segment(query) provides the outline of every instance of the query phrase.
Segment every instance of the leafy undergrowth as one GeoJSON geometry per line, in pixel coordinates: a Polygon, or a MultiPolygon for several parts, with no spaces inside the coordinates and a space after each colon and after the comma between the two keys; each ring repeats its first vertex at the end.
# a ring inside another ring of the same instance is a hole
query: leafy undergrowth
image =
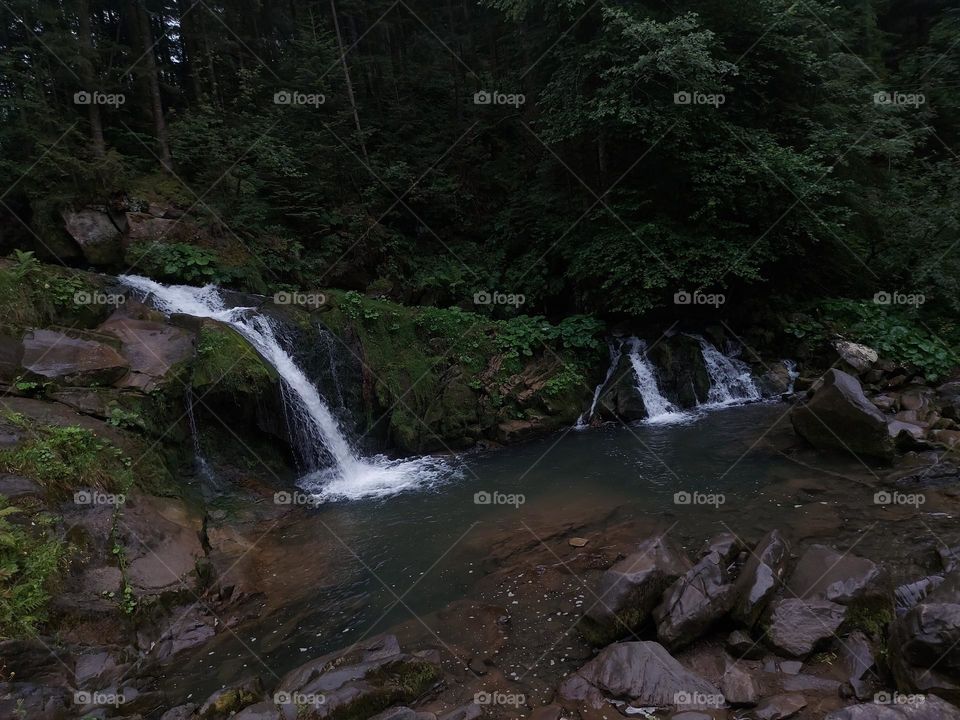
{"type": "Polygon", "coordinates": [[[794,313],[785,328],[786,332],[799,339],[802,345],[809,349],[837,335],[865,344],[877,350],[881,357],[918,368],[923,372],[929,382],[936,382],[945,378],[960,365],[960,328],[953,319],[924,314],[916,307],[886,305],[875,302],[844,299],[833,299],[823,301],[802,312],[794,313]]]}
{"type": "Polygon", "coordinates": [[[66,545],[52,535],[53,519],[43,513],[32,516],[29,523],[19,524],[14,521],[21,510],[8,504],[6,498],[0,495],[0,639],[35,636],[39,627],[46,619],[53,581],[66,558],[66,545]]]}

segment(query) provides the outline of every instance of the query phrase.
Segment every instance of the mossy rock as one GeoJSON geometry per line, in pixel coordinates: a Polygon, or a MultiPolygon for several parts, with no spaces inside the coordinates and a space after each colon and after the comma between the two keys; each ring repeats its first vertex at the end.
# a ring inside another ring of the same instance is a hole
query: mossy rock
{"type": "Polygon", "coordinates": [[[211,320],[205,320],[200,327],[196,358],[193,367],[191,386],[199,390],[230,394],[234,396],[255,395],[268,392],[278,380],[277,373],[237,331],[227,325],[211,320]]]}
{"type": "Polygon", "coordinates": [[[327,715],[328,720],[366,720],[394,705],[413,703],[429,691],[441,679],[442,674],[438,667],[428,662],[412,660],[394,662],[367,674],[364,679],[376,688],[373,692],[365,695],[352,702],[337,708],[327,715]]]}

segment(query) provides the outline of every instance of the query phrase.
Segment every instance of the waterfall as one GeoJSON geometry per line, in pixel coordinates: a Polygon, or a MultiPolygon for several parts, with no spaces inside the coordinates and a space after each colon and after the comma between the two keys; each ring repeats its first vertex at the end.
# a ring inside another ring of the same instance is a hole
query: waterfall
{"type": "Polygon", "coordinates": [[[635,337],[631,337],[624,342],[631,363],[636,377],[636,387],[643,400],[647,413],[647,423],[667,423],[687,419],[689,416],[681,411],[665,397],[660,392],[654,367],[646,357],[646,344],[641,340],[635,337]]]}
{"type": "Polygon", "coordinates": [[[118,279],[125,285],[149,298],[157,309],[169,315],[175,313],[216,320],[232,327],[275,369],[281,380],[284,397],[295,431],[291,434],[296,437],[309,472],[297,482],[300,486],[323,499],[351,499],[369,496],[385,496],[426,484],[432,484],[451,474],[446,463],[433,457],[401,461],[390,460],[381,455],[364,459],[354,450],[328,405],[315,386],[280,343],[273,321],[250,307],[226,308],[218,287],[166,286],[141,276],[122,276],[118,279]]]}
{"type": "Polygon", "coordinates": [[[587,427],[595,412],[598,401],[602,391],[609,382],[618,365],[623,352],[622,346],[611,341],[608,345],[610,359],[610,363],[604,380],[599,384],[595,388],[591,405],[588,411],[582,414],[578,419],[574,427],[577,429],[583,429],[587,427]]]}
{"type": "Polygon", "coordinates": [[[187,416],[194,452],[194,458],[195,470],[200,477],[208,481],[213,481],[215,478],[213,471],[203,453],[194,410],[195,400],[194,394],[191,388],[187,388],[185,398],[187,409],[187,416]]]}
{"type": "Polygon", "coordinates": [[[782,362],[788,373],[790,380],[789,386],[787,390],[787,394],[792,394],[794,391],[796,381],[800,374],[797,368],[797,364],[794,360],[788,359],[784,359],[782,362]]]}
{"type": "Polygon", "coordinates": [[[701,335],[691,335],[700,343],[702,354],[711,383],[708,395],[708,405],[728,405],[761,400],[761,394],[753,379],[749,366],[744,362],[735,357],[725,355],[701,335]]]}

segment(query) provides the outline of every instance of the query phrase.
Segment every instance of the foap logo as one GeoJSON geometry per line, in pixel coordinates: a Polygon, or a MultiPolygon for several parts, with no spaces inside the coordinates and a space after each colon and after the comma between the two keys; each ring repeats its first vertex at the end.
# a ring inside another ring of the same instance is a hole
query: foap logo
{"type": "Polygon", "coordinates": [[[90,105],[107,106],[117,108],[125,104],[125,95],[121,93],[105,93],[98,91],[79,91],[74,94],[74,104],[83,106],[90,105]]]}
{"type": "Polygon", "coordinates": [[[685,290],[680,290],[674,294],[674,303],[677,305],[689,305],[710,306],[717,308],[724,304],[726,301],[725,295],[717,293],[709,294],[698,291],[692,293],[685,290]]]}
{"type": "Polygon", "coordinates": [[[921,93],[906,93],[894,91],[879,91],[873,95],[874,104],[881,106],[910,107],[919,108],[919,106],[926,103],[925,95],[921,93]]]}
{"type": "Polygon", "coordinates": [[[716,508],[725,503],[725,495],[720,493],[707,493],[680,491],[674,494],[674,505],[681,505],[712,506],[716,508]]]}
{"type": "Polygon", "coordinates": [[[497,691],[492,692],[480,691],[474,695],[474,703],[477,705],[489,705],[506,706],[516,708],[526,704],[526,699],[525,695],[516,693],[508,693],[497,691]]]}
{"type": "Polygon", "coordinates": [[[498,91],[492,91],[482,90],[474,93],[473,99],[475,105],[492,105],[511,106],[517,109],[526,102],[525,94],[516,93],[505,93],[498,91]]]}
{"type": "Polygon", "coordinates": [[[695,708],[699,709],[710,708],[720,708],[725,707],[726,703],[725,697],[721,694],[713,694],[696,691],[692,692],[686,691],[675,692],[674,699],[674,705],[680,708],[695,708]]]}
{"type": "Polygon", "coordinates": [[[126,301],[126,295],[106,293],[99,291],[90,292],[86,291],[79,291],[74,294],[73,301],[76,306],[116,306],[123,305],[126,301]]]}
{"type": "Polygon", "coordinates": [[[321,293],[310,293],[281,291],[275,294],[273,300],[276,305],[293,305],[313,308],[317,308],[326,304],[326,296],[321,293]]]}
{"type": "Polygon", "coordinates": [[[326,100],[325,95],[317,93],[307,93],[296,91],[286,90],[282,90],[274,93],[274,104],[282,106],[301,106],[318,107],[324,104],[326,100]]]}
{"type": "Polygon", "coordinates": [[[489,291],[484,290],[475,293],[473,297],[474,304],[479,305],[502,305],[511,306],[517,308],[525,303],[525,295],[521,294],[507,293],[496,291],[489,291]]]}
{"type": "Polygon", "coordinates": [[[326,700],[325,695],[317,693],[306,693],[295,691],[291,692],[283,691],[279,691],[274,694],[273,699],[274,704],[278,706],[292,706],[296,708],[303,707],[312,707],[316,708],[325,704],[326,700]]]}
{"type": "Polygon", "coordinates": [[[708,94],[700,92],[682,91],[674,93],[674,104],[679,105],[708,105],[718,109],[720,105],[725,104],[726,100],[725,95],[720,93],[708,94]]]}
{"type": "Polygon", "coordinates": [[[903,493],[895,491],[878,491],[874,496],[874,504],[883,506],[896,505],[911,506],[917,508],[925,503],[926,499],[924,494],[916,493],[903,493]]]}
{"type": "Polygon", "coordinates": [[[485,491],[481,491],[474,494],[474,503],[478,505],[508,505],[516,508],[525,503],[525,495],[521,494],[512,494],[502,493],[498,491],[491,492],[485,491]]]}
{"type": "Polygon", "coordinates": [[[76,505],[81,506],[119,506],[125,504],[125,495],[121,493],[116,494],[87,489],[76,491],[73,498],[76,505]]]}
{"type": "Polygon", "coordinates": [[[881,291],[875,294],[873,299],[875,304],[884,305],[897,305],[918,306],[925,303],[925,295],[921,293],[902,293],[898,291],[891,292],[881,291]]]}
{"type": "Polygon", "coordinates": [[[73,699],[74,704],[80,706],[109,706],[118,707],[126,702],[125,696],[121,693],[115,693],[100,691],[75,691],[73,699]]]}
{"type": "Polygon", "coordinates": [[[314,507],[322,504],[318,496],[297,491],[292,492],[286,491],[279,491],[274,494],[274,504],[283,506],[298,505],[314,507]]]}
{"type": "Polygon", "coordinates": [[[922,704],[926,701],[926,697],[921,694],[905,694],[897,692],[892,692],[882,691],[874,695],[874,703],[884,705],[918,706],[922,704]]]}

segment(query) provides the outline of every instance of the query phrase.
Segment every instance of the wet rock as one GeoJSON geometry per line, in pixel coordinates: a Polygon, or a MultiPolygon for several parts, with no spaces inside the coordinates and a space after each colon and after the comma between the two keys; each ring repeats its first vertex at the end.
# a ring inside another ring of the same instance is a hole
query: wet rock
{"type": "Polygon", "coordinates": [[[834,348],[838,354],[844,366],[856,374],[861,374],[866,372],[871,369],[878,360],[878,353],[868,346],[840,339],[833,341],[834,348]]]}
{"type": "Polygon", "coordinates": [[[15,379],[19,374],[22,362],[23,347],[19,337],[14,337],[0,333],[0,379],[8,381],[15,379]]]}
{"type": "Polygon", "coordinates": [[[934,695],[920,696],[921,700],[912,702],[870,703],[852,706],[836,710],[828,714],[824,720],[960,720],[960,709],[934,695]]]}
{"type": "Polygon", "coordinates": [[[202,645],[216,635],[217,618],[200,606],[172,607],[170,611],[155,627],[146,627],[138,633],[138,647],[145,653],[149,653],[151,659],[158,664],[167,664],[179,654],[202,645]]]}
{"type": "Polygon", "coordinates": [[[735,584],[735,602],[732,613],[733,618],[751,628],[756,623],[771,598],[778,588],[784,574],[789,556],[789,546],[778,530],[773,530],[759,542],[743,568],[735,584]]]}
{"type": "Polygon", "coordinates": [[[636,551],[607,570],[601,578],[597,593],[600,600],[588,612],[585,626],[591,634],[609,637],[622,635],[640,625],[659,602],[664,592],[669,586],[690,569],[690,563],[685,554],[665,537],[655,537],[640,543],[636,551]]]}
{"type": "Polygon", "coordinates": [[[794,407],[790,414],[791,421],[796,432],[816,448],[842,450],[864,455],[888,459],[893,455],[893,441],[887,430],[886,418],[865,396],[859,382],[854,376],[832,368],[824,376],[822,384],[806,402],[794,407]]]}
{"type": "Polygon", "coordinates": [[[812,545],[802,555],[787,584],[788,593],[802,599],[822,599],[841,604],[851,604],[874,598],[883,598],[887,597],[886,575],[880,566],[870,560],[848,553],[842,554],[831,548],[823,545],[812,545]]]}
{"type": "Polygon", "coordinates": [[[960,431],[943,429],[937,429],[930,432],[930,439],[934,442],[948,449],[952,449],[960,445],[960,431]]]}
{"type": "Polygon", "coordinates": [[[889,436],[893,438],[898,447],[910,448],[910,441],[918,442],[923,440],[926,435],[925,429],[916,423],[895,419],[888,421],[887,426],[889,436]]]}
{"type": "Polygon", "coordinates": [[[732,705],[741,706],[752,706],[757,704],[759,693],[757,685],[753,678],[750,674],[734,662],[728,666],[721,680],[721,690],[727,702],[732,705]]]}
{"type": "Polygon", "coordinates": [[[712,624],[728,613],[733,603],[734,595],[724,558],[715,550],[703,558],[665,592],[662,603],[654,609],[658,640],[671,649],[679,648],[695,640],[712,624]]]}
{"type": "Polygon", "coordinates": [[[90,207],[77,210],[65,210],[61,213],[66,231],[80,248],[85,260],[93,266],[112,266],[121,263],[123,259],[123,236],[126,229],[126,221],[123,213],[113,213],[108,208],[90,207]]]}
{"type": "Polygon", "coordinates": [[[7,474],[0,474],[0,494],[9,499],[32,496],[39,497],[43,495],[43,490],[38,484],[31,480],[17,475],[7,474]]]}
{"type": "Polygon", "coordinates": [[[700,558],[704,557],[714,552],[719,554],[723,562],[728,563],[738,556],[741,551],[744,550],[744,546],[741,542],[733,533],[726,532],[718,535],[707,541],[699,553],[700,558]]]}
{"type": "Polygon", "coordinates": [[[64,687],[54,687],[24,682],[0,682],[0,718],[39,720],[65,720],[76,717],[76,707],[73,702],[73,693],[64,687]]]}
{"type": "Polygon", "coordinates": [[[704,679],[688,671],[658,643],[639,641],[613,644],[602,650],[596,657],[564,680],[558,692],[565,700],[582,702],[595,708],[603,707],[606,697],[628,700],[635,705],[648,706],[675,706],[678,696],[716,698],[720,691],[704,679]]]}
{"type": "Polygon", "coordinates": [[[921,602],[928,594],[942,583],[945,578],[941,575],[933,575],[895,588],[895,613],[898,618],[921,602]]]}
{"type": "Polygon", "coordinates": [[[128,360],[130,372],[119,385],[129,387],[148,392],[153,390],[176,369],[192,357],[194,351],[193,336],[181,328],[161,322],[137,319],[114,313],[98,330],[116,336],[121,342],[121,354],[128,360]]]}
{"type": "Polygon", "coordinates": [[[561,706],[556,704],[546,705],[534,709],[531,715],[531,720],[560,720],[563,710],[561,706]]]}
{"type": "Polygon", "coordinates": [[[796,714],[806,706],[807,702],[801,695],[791,694],[783,694],[764,699],[752,712],[750,717],[756,720],[784,720],[796,714]]]}
{"type": "Polygon", "coordinates": [[[791,656],[803,657],[809,654],[823,641],[834,636],[845,618],[846,610],[844,606],[825,600],[804,600],[793,598],[779,600],[774,604],[770,618],[767,639],[772,648],[791,656]]]}
{"type": "Polygon", "coordinates": [[[52,330],[33,330],[26,333],[23,339],[23,369],[26,375],[37,379],[61,382],[68,385],[88,386],[93,385],[110,385],[124,376],[128,369],[128,362],[111,346],[95,340],[72,336],[52,330]]]}
{"type": "Polygon", "coordinates": [[[481,706],[474,703],[470,703],[453,710],[440,716],[438,720],[475,720],[483,715],[481,706]]]}
{"type": "Polygon", "coordinates": [[[894,393],[883,393],[870,398],[871,402],[880,410],[883,412],[899,412],[899,396],[894,393]]]}
{"type": "Polygon", "coordinates": [[[747,633],[741,630],[734,630],[727,638],[726,642],[728,648],[733,656],[737,659],[759,659],[763,657],[765,651],[761,643],[757,642],[747,633]]]}
{"type": "Polygon", "coordinates": [[[431,686],[439,676],[439,670],[429,662],[403,653],[395,636],[383,635],[347,649],[334,652],[310,661],[286,674],[277,687],[275,695],[288,699],[280,707],[285,720],[296,720],[298,706],[293,700],[313,699],[315,713],[324,716],[335,713],[349,715],[355,703],[362,703],[364,707],[378,710],[397,702],[408,702],[417,698],[431,686]]]}
{"type": "Polygon", "coordinates": [[[954,703],[960,702],[960,571],[950,574],[918,604],[892,623],[889,644],[892,670],[900,689],[912,692],[934,693],[954,703]]]}
{"type": "Polygon", "coordinates": [[[281,720],[281,715],[276,705],[271,702],[260,702],[247,707],[231,717],[231,720],[281,720]]]}
{"type": "Polygon", "coordinates": [[[75,668],[75,680],[77,688],[83,690],[95,690],[114,684],[121,679],[130,663],[118,664],[113,656],[107,652],[95,652],[77,656],[75,668]]]}
{"type": "Polygon", "coordinates": [[[5,679],[18,681],[28,679],[37,684],[54,686],[70,684],[72,680],[69,669],[72,659],[70,652],[59,647],[51,638],[38,638],[36,639],[11,639],[0,641],[0,665],[5,679]]]}
{"type": "Polygon", "coordinates": [[[201,541],[202,517],[190,510],[184,502],[174,498],[163,498],[137,493],[128,497],[117,523],[117,533],[127,549],[126,578],[138,595],[155,595],[170,590],[181,590],[195,585],[197,565],[205,556],[201,541]]]}
{"type": "Polygon", "coordinates": [[[951,573],[960,567],[960,546],[948,547],[940,546],[937,550],[941,565],[945,573],[951,573]]]}
{"type": "Polygon", "coordinates": [[[860,631],[853,631],[841,644],[839,650],[840,659],[847,675],[847,681],[850,685],[856,698],[863,701],[872,697],[879,688],[879,680],[873,672],[876,662],[872,645],[866,635],[860,631]]]}
{"type": "Polygon", "coordinates": [[[198,720],[221,720],[254,703],[263,697],[263,686],[258,677],[250,677],[239,681],[217,691],[204,702],[197,714],[198,720]]]}
{"type": "Polygon", "coordinates": [[[374,716],[371,720],[435,720],[436,717],[434,713],[424,712],[419,712],[405,706],[397,706],[386,710],[374,716]]]}
{"type": "Polygon", "coordinates": [[[771,364],[767,370],[759,377],[757,381],[762,393],[766,397],[771,397],[786,394],[790,391],[794,383],[794,375],[789,366],[782,361],[778,361],[771,364]]]}
{"type": "Polygon", "coordinates": [[[628,422],[645,418],[648,414],[644,401],[637,388],[634,369],[627,352],[623,352],[620,356],[615,369],[610,379],[601,392],[597,404],[596,412],[603,420],[628,422]]]}
{"type": "Polygon", "coordinates": [[[164,713],[160,718],[160,720],[191,720],[194,716],[197,707],[194,703],[189,703],[172,708],[164,713]]]}
{"type": "Polygon", "coordinates": [[[681,711],[683,712],[676,713],[670,716],[670,720],[714,720],[713,716],[704,713],[693,711],[681,711]]]}

